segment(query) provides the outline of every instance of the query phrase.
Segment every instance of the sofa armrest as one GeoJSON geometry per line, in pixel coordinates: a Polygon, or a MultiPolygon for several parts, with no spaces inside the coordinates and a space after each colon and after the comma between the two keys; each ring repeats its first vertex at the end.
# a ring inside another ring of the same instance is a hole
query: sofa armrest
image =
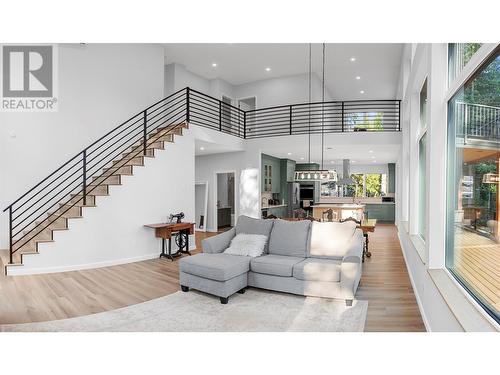
{"type": "Polygon", "coordinates": [[[361,263],[362,259],[363,250],[364,242],[363,231],[360,229],[356,229],[354,235],[349,243],[349,247],[342,260],[342,262],[361,263]]]}
{"type": "Polygon", "coordinates": [[[229,247],[231,241],[236,234],[235,228],[231,229],[215,236],[204,239],[201,243],[202,247],[202,251],[205,253],[221,253],[229,247]]]}
{"type": "Polygon", "coordinates": [[[355,233],[349,245],[349,248],[342,260],[340,281],[342,298],[349,300],[353,300],[361,277],[362,265],[362,256],[364,243],[364,239],[362,230],[356,229],[355,233]]]}

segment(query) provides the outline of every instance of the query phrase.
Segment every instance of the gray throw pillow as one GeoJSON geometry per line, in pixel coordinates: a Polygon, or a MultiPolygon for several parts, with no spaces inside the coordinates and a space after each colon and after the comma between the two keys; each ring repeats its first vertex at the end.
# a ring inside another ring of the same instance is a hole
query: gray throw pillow
{"type": "Polygon", "coordinates": [[[296,221],[295,222],[282,220],[275,220],[275,222],[271,234],[269,242],[269,254],[279,255],[301,257],[306,257],[309,236],[310,224],[310,220],[296,221]]]}

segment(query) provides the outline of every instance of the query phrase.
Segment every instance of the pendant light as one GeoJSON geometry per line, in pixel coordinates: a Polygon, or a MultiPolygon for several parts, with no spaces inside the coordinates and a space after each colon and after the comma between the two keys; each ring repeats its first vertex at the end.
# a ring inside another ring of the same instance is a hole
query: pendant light
{"type": "MultiPolygon", "coordinates": [[[[338,176],[336,170],[326,170],[323,168],[324,160],[324,112],[325,90],[325,43],[322,44],[322,98],[322,108],[321,153],[321,170],[312,170],[312,169],[295,172],[295,180],[300,182],[317,181],[325,182],[338,180],[338,176]]],[[[311,93],[312,69],[311,44],[309,44],[309,99],[308,132],[308,163],[311,164],[311,114],[310,103],[312,102],[311,93]]]]}

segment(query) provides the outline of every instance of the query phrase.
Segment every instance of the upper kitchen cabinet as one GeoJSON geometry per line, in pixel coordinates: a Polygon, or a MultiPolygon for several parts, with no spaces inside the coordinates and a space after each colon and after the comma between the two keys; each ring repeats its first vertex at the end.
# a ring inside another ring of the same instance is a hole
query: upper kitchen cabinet
{"type": "Polygon", "coordinates": [[[288,159],[281,159],[281,173],[283,174],[282,179],[282,181],[289,182],[294,182],[295,178],[295,170],[296,162],[292,160],[288,159]]]}
{"type": "Polygon", "coordinates": [[[261,161],[261,168],[262,172],[261,181],[261,191],[263,192],[280,193],[281,187],[281,166],[280,159],[264,154],[262,154],[261,161]]]}

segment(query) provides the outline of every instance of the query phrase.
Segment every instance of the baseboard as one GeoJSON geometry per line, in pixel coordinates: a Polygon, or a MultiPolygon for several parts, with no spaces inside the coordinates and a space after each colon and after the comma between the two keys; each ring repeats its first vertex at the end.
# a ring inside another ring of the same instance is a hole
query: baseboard
{"type": "MultiPolygon", "coordinates": [[[[406,257],[405,248],[402,241],[400,232],[398,227],[398,233],[397,233],[400,244],[402,251],[403,256],[409,277],[412,287],[417,303],[423,322],[427,332],[433,332],[428,321],[418,290],[415,285],[413,276],[412,271],[408,265],[408,262],[406,257]]],[[[410,239],[408,237],[408,242],[413,245],[410,239]]],[[[416,252],[416,249],[413,250],[416,252]]]]}
{"type": "MultiPolygon", "coordinates": [[[[26,267],[25,265],[12,267],[7,267],[7,275],[9,276],[28,275],[41,274],[65,272],[99,268],[125,264],[158,258],[160,253],[156,252],[135,257],[114,260],[76,265],[55,267],[33,268],[26,267]]],[[[190,251],[195,250],[196,248],[196,244],[190,244],[190,251]]],[[[40,254],[35,254],[32,256],[40,256],[40,254]]]]}

